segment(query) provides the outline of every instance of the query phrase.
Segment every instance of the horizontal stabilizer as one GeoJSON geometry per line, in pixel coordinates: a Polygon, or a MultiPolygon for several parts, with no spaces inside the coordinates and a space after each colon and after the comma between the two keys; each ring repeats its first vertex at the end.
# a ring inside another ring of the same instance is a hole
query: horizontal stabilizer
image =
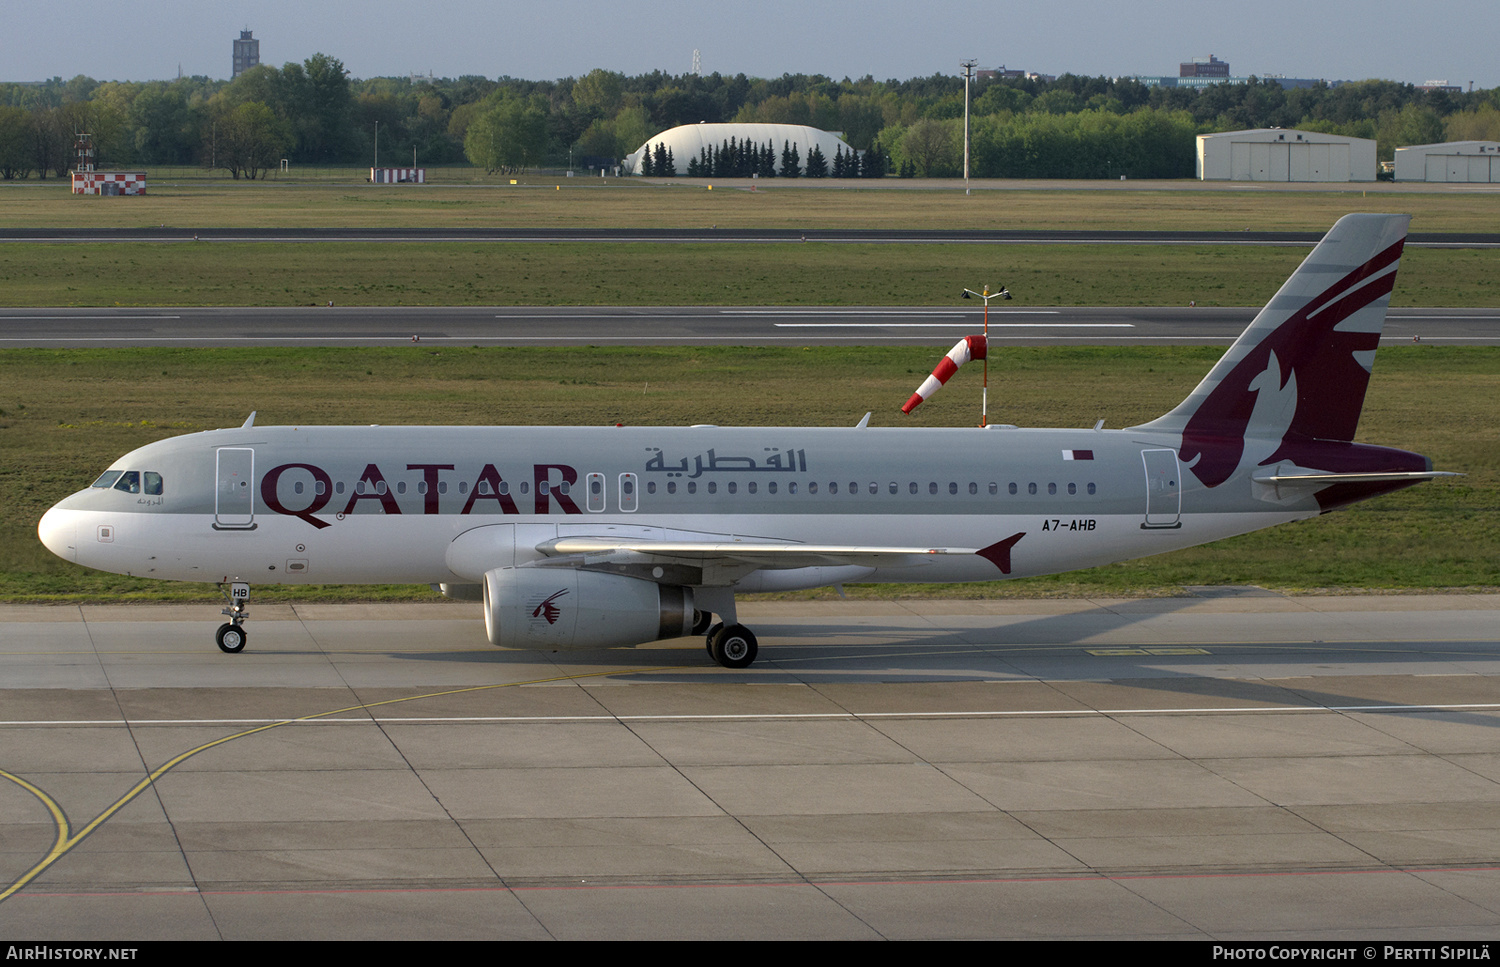
{"type": "Polygon", "coordinates": [[[1417,472],[1339,473],[1322,473],[1256,476],[1252,478],[1256,483],[1274,484],[1279,487],[1298,486],[1313,487],[1341,483],[1380,483],[1409,481],[1417,482],[1444,477],[1465,476],[1461,473],[1438,471],[1417,472]]]}

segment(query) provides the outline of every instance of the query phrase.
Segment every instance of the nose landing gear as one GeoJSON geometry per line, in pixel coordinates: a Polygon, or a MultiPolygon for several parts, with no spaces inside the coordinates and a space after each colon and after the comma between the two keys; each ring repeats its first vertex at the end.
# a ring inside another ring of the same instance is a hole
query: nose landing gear
{"type": "Polygon", "coordinates": [[[215,635],[216,644],[223,652],[232,654],[242,652],[247,642],[247,634],[242,625],[248,616],[247,606],[250,589],[247,583],[233,582],[226,591],[223,582],[216,585],[224,596],[227,606],[220,612],[231,620],[220,626],[215,635]]]}

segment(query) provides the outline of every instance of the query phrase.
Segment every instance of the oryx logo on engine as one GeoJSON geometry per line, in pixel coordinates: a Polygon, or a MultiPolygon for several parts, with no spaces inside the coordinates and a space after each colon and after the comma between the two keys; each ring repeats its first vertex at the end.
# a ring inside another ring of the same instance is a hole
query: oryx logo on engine
{"type": "Polygon", "coordinates": [[[567,588],[556,592],[545,599],[530,612],[533,619],[541,617],[550,625],[555,624],[560,615],[560,608],[552,602],[558,598],[568,593],[567,588]]]}

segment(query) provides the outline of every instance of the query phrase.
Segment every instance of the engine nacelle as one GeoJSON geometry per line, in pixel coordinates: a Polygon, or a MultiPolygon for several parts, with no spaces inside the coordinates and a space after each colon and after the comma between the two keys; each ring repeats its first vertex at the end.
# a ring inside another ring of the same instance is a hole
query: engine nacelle
{"type": "Polygon", "coordinates": [[[621,575],[556,568],[522,568],[496,568],[485,573],[484,606],[487,636],[492,644],[503,647],[542,650],[633,646],[646,642],[689,635],[694,624],[694,598],[690,588],[661,585],[621,575]]]}

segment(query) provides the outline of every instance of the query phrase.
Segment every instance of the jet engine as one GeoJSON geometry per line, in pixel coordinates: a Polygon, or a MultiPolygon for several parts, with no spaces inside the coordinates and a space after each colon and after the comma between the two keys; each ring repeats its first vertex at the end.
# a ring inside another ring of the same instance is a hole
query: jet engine
{"type": "Polygon", "coordinates": [[[694,624],[694,600],[691,588],[657,584],[621,575],[559,568],[496,568],[486,572],[483,588],[486,629],[490,643],[502,647],[541,650],[616,647],[690,635],[694,624]]]}

